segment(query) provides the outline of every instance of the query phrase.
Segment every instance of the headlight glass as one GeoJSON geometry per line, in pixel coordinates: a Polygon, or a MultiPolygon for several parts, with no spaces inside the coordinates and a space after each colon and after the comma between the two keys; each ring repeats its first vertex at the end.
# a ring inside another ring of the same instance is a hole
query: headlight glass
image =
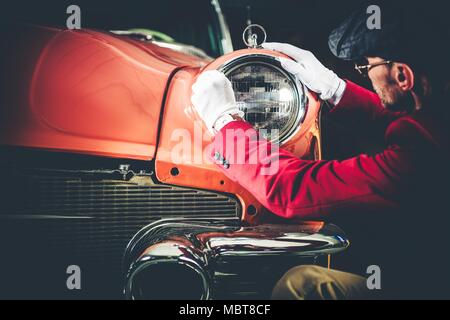
{"type": "Polygon", "coordinates": [[[239,109],[243,111],[245,115],[245,120],[251,123],[257,130],[266,129],[261,131],[266,138],[275,142],[284,142],[298,129],[306,111],[306,97],[303,86],[297,82],[293,77],[281,68],[278,61],[271,57],[267,56],[256,57],[252,56],[235,60],[223,68],[224,73],[230,80],[232,84],[239,109]]]}

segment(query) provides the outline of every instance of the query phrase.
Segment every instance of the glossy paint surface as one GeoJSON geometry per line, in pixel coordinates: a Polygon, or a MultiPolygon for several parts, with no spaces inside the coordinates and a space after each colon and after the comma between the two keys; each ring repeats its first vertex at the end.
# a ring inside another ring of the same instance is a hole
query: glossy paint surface
{"type": "Polygon", "coordinates": [[[7,74],[19,78],[13,90],[2,97],[2,108],[0,144],[20,146],[115,157],[148,160],[154,157],[160,115],[165,90],[171,74],[183,66],[206,64],[199,59],[151,44],[144,44],[111,34],[87,30],[72,31],[28,26],[17,31],[17,41],[23,44],[21,51],[27,50],[32,53],[22,61],[13,58],[15,51],[1,53],[12,63],[7,74]]]}
{"type": "MultiPolygon", "coordinates": [[[[91,30],[76,31],[28,26],[15,31],[16,43],[22,43],[22,50],[12,47],[10,51],[2,53],[10,62],[6,69],[7,74],[15,74],[8,83],[11,89],[2,96],[0,144],[103,156],[141,160],[150,160],[156,158],[155,166],[157,178],[163,183],[235,194],[242,203],[242,220],[254,223],[267,212],[255,198],[238,184],[229,180],[207,156],[212,137],[191,105],[191,87],[200,73],[206,70],[219,69],[234,59],[247,55],[282,56],[277,52],[258,49],[239,50],[210,62],[149,43],[91,30]],[[22,52],[21,59],[12,59],[14,52],[22,52]]],[[[320,158],[320,134],[318,121],[320,104],[315,94],[308,92],[307,111],[303,122],[294,135],[281,146],[299,157],[310,159],[320,158]]]]}

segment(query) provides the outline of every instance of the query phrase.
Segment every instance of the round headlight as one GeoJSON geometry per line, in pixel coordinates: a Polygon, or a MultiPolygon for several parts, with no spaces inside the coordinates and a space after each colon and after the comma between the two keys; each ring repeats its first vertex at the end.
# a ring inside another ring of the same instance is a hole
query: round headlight
{"type": "Polygon", "coordinates": [[[264,55],[251,55],[238,58],[229,62],[220,69],[231,82],[234,90],[237,103],[239,109],[244,112],[246,121],[250,122],[256,129],[261,131],[266,138],[275,142],[283,142],[290,138],[299,128],[306,112],[307,101],[304,86],[296,81],[293,76],[283,70],[278,60],[272,57],[264,55]]]}

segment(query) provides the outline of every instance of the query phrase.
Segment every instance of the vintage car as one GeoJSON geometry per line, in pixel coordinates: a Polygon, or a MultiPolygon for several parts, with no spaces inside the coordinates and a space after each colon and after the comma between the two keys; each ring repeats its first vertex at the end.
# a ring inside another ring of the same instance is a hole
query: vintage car
{"type": "Polygon", "coordinates": [[[331,265],[331,254],[344,250],[349,243],[344,233],[336,226],[318,221],[281,221],[263,207],[248,191],[226,177],[216,165],[202,155],[212,139],[190,103],[191,86],[198,75],[206,70],[219,69],[232,81],[238,103],[247,120],[260,129],[278,129],[280,145],[302,158],[321,159],[320,100],[282,68],[275,52],[256,48],[232,51],[227,29],[216,3],[221,23],[216,49],[219,56],[213,60],[207,50],[158,38],[152,30],[126,30],[100,31],[88,28],[79,30],[31,25],[15,25],[2,32],[0,116],[0,161],[4,170],[1,178],[0,243],[2,258],[0,270],[0,296],[6,298],[229,299],[268,298],[275,282],[292,266],[302,264],[331,265]],[[81,287],[70,287],[68,283],[74,265],[81,271],[81,287]],[[180,145],[180,134],[188,139],[189,150],[174,158],[174,152],[180,145]]]}

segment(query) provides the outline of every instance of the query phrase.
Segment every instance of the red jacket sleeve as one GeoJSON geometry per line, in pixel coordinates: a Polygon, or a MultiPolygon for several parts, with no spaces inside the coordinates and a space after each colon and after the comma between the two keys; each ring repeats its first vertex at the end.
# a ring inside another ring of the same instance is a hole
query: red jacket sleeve
{"type": "Polygon", "coordinates": [[[391,122],[406,114],[402,112],[393,112],[386,109],[382,106],[380,99],[377,94],[362,87],[350,81],[346,81],[346,89],[340,101],[329,113],[327,117],[347,126],[351,131],[375,135],[383,134],[391,122]]]}
{"type": "Polygon", "coordinates": [[[213,147],[214,161],[218,162],[227,176],[247,189],[267,208],[279,216],[287,218],[298,217],[311,219],[325,217],[329,214],[338,211],[390,206],[397,206],[406,192],[407,187],[413,179],[414,174],[423,166],[421,155],[430,144],[419,123],[410,117],[404,117],[391,124],[388,130],[388,147],[382,152],[373,156],[363,155],[341,161],[312,161],[302,160],[260,137],[250,124],[242,121],[234,121],[226,125],[215,137],[213,147]]]}

